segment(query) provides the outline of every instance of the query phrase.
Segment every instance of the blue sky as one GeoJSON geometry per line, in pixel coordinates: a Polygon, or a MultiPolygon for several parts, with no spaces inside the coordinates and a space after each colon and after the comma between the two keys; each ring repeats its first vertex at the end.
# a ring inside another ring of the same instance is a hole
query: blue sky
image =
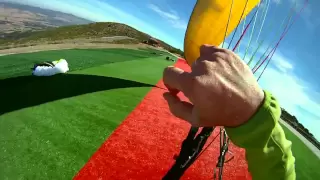
{"type": "MultiPolygon", "coordinates": [[[[320,81],[316,79],[320,76],[320,62],[318,58],[320,54],[319,48],[320,32],[320,12],[317,12],[320,6],[320,1],[312,0],[287,35],[281,43],[270,64],[259,82],[263,88],[269,90],[277,97],[280,102],[281,106],[297,117],[300,122],[311,131],[318,140],[320,140],[320,132],[318,129],[320,126],[320,81]]],[[[157,38],[161,39],[174,46],[183,49],[183,41],[185,32],[189,18],[196,0],[87,0],[52,0],[48,1],[38,0],[24,0],[23,4],[35,6],[64,12],[95,21],[111,21],[124,23],[147,33],[157,38]]],[[[301,8],[304,0],[269,0],[271,2],[265,23],[265,27],[270,24],[280,25],[282,21],[288,14],[290,9],[296,1],[295,10],[301,8]]],[[[257,55],[261,55],[270,43],[279,38],[275,33],[276,28],[263,28],[260,39],[267,39],[257,55]]],[[[248,33],[240,47],[239,55],[243,57],[244,51],[244,47],[248,45],[250,28],[248,33]]],[[[257,39],[253,38],[252,46],[249,50],[249,55],[245,59],[246,62],[257,45],[257,39]]],[[[20,0],[0,0],[5,1],[21,3],[20,0]]],[[[260,27],[262,21],[257,21],[256,27],[260,27]]],[[[262,9],[258,18],[262,16],[262,9]]],[[[267,4],[262,4],[263,8],[267,4]]],[[[253,32],[257,33],[257,29],[253,32]]]]}

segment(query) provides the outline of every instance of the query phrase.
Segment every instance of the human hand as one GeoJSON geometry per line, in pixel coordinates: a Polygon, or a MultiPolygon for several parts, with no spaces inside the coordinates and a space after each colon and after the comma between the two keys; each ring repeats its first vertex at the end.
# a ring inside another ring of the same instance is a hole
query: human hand
{"type": "Polygon", "coordinates": [[[163,81],[171,93],[164,93],[164,97],[167,101],[172,114],[191,123],[194,126],[202,127],[209,126],[219,126],[236,127],[248,121],[258,109],[264,98],[264,92],[259,86],[253,74],[250,69],[236,54],[229,50],[207,45],[200,46],[200,57],[193,63],[191,68],[192,72],[185,72],[178,68],[170,66],[165,69],[163,75],[163,81]],[[191,103],[182,101],[177,95],[181,90],[191,103]]]}

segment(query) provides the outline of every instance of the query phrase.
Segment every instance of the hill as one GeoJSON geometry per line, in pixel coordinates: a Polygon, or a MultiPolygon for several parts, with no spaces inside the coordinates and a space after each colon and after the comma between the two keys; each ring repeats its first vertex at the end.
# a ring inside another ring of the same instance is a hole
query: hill
{"type": "Polygon", "coordinates": [[[3,2],[0,2],[0,37],[5,38],[8,33],[43,30],[48,28],[64,26],[72,25],[77,24],[87,24],[93,22],[88,20],[68,14],[56,11],[49,10],[25,5],[3,2]]]}
{"type": "MultiPolygon", "coordinates": [[[[151,36],[127,25],[119,23],[107,22],[98,22],[84,25],[78,25],[64,26],[56,28],[52,28],[45,30],[39,31],[33,32],[35,31],[16,32],[8,34],[7,37],[0,40],[0,46],[8,46],[12,47],[17,46],[24,44],[28,44],[55,43],[60,43],[60,42],[72,39],[105,39],[108,37],[120,36],[123,37],[129,37],[129,39],[117,41],[114,43],[142,43],[152,37],[151,36]]],[[[182,51],[178,49],[173,47],[166,43],[158,39],[161,47],[173,53],[183,55],[182,51]]]]}

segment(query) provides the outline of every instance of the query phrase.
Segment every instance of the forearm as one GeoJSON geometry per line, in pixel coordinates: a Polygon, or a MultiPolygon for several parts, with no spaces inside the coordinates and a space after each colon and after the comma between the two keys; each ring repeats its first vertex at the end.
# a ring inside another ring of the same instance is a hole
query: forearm
{"type": "Polygon", "coordinates": [[[286,139],[285,134],[279,123],[281,113],[281,109],[278,103],[270,93],[265,92],[265,98],[263,103],[254,116],[246,123],[240,127],[232,128],[225,128],[232,142],[236,145],[246,150],[246,158],[248,163],[248,167],[253,179],[257,179],[261,180],[268,179],[281,179],[290,180],[295,179],[295,169],[294,165],[295,159],[292,154],[291,147],[291,142],[286,139]]]}

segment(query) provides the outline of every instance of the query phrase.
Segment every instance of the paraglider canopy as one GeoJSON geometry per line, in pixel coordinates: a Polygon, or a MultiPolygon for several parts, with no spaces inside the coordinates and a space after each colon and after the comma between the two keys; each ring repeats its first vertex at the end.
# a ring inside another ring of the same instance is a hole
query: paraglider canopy
{"type": "Polygon", "coordinates": [[[199,49],[201,45],[206,44],[214,45],[219,46],[224,40],[225,36],[227,36],[235,29],[239,22],[239,20],[244,19],[250,12],[259,2],[259,0],[198,0],[194,8],[188,24],[188,25],[184,41],[184,48],[185,58],[190,66],[199,56],[199,49]],[[230,9],[232,10],[230,14],[230,9]]]}
{"type": "Polygon", "coordinates": [[[65,59],[61,59],[59,60],[58,60],[50,62],[49,61],[41,63],[38,63],[34,65],[34,68],[32,68],[32,74],[35,76],[52,76],[56,74],[58,74],[65,73],[69,71],[69,67],[67,62],[65,59]]]}

